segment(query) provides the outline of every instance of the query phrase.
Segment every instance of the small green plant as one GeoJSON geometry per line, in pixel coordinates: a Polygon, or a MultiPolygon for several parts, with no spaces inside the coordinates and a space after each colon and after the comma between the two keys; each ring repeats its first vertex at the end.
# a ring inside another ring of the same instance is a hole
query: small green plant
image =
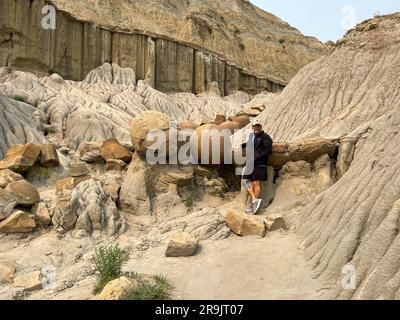
{"type": "Polygon", "coordinates": [[[128,262],[129,258],[129,254],[126,250],[122,249],[117,245],[114,246],[106,247],[101,246],[95,250],[95,254],[93,256],[91,260],[94,265],[95,269],[97,273],[97,281],[96,285],[94,289],[94,293],[96,294],[100,293],[107,284],[111,281],[123,276],[122,267],[128,262]]]}
{"type": "Polygon", "coordinates": [[[40,179],[45,180],[47,180],[49,178],[50,174],[50,172],[48,168],[40,167],[39,170],[40,179]]]}
{"type": "Polygon", "coordinates": [[[49,127],[48,129],[48,133],[54,134],[57,133],[57,129],[53,127],[49,127]]]}
{"type": "Polygon", "coordinates": [[[142,281],[139,278],[139,285],[137,289],[129,294],[126,298],[126,300],[169,300],[171,297],[171,292],[173,288],[172,286],[164,276],[157,275],[153,277],[153,283],[142,281]]]}
{"type": "Polygon", "coordinates": [[[184,201],[184,202],[188,208],[192,208],[194,204],[194,200],[192,196],[188,196],[184,201]]]}
{"type": "Polygon", "coordinates": [[[26,102],[26,98],[22,96],[18,95],[16,95],[12,97],[12,99],[18,101],[22,102],[26,102]]]}

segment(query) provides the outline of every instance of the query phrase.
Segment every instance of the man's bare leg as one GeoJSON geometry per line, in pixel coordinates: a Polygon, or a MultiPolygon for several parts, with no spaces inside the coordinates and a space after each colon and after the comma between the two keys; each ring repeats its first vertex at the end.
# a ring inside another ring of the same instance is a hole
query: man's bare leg
{"type": "Polygon", "coordinates": [[[252,199],[252,201],[256,200],[256,198],[257,200],[256,195],[254,191],[254,187],[247,189],[247,191],[250,195],[252,199]]]}
{"type": "Polygon", "coordinates": [[[261,199],[262,198],[262,194],[261,183],[260,181],[253,181],[253,192],[255,197],[256,198],[252,200],[258,199],[261,199]]]}

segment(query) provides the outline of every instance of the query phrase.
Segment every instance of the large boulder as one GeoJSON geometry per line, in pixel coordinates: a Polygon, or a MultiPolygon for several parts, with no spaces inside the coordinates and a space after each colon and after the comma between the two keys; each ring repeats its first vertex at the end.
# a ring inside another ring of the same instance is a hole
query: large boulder
{"type": "Polygon", "coordinates": [[[9,217],[4,220],[0,222],[0,233],[24,233],[33,231],[37,226],[35,220],[28,214],[22,211],[17,211],[12,213],[9,217]]]}
{"type": "Polygon", "coordinates": [[[198,248],[199,240],[195,238],[189,233],[178,233],[171,237],[169,241],[167,249],[165,255],[168,257],[180,257],[193,256],[198,248]]]}
{"type": "Polygon", "coordinates": [[[129,294],[133,292],[138,288],[139,284],[135,279],[129,278],[124,276],[114,280],[110,282],[104,287],[102,291],[97,297],[98,300],[123,300],[128,297],[129,294]]]}
{"type": "Polygon", "coordinates": [[[0,163],[0,170],[5,169],[9,169],[15,172],[21,173],[25,173],[30,170],[33,166],[38,160],[41,152],[41,148],[40,147],[30,143],[23,145],[14,145],[9,148],[5,157],[0,163]]]}
{"type": "Polygon", "coordinates": [[[127,163],[131,162],[132,157],[132,153],[126,148],[122,145],[121,145],[117,139],[113,138],[112,138],[103,142],[103,144],[100,150],[101,154],[101,155],[105,161],[116,160],[121,160],[127,163]]]}
{"type": "Polygon", "coordinates": [[[241,213],[230,211],[226,217],[226,223],[229,228],[236,234],[242,236],[257,236],[264,237],[266,233],[266,227],[263,221],[259,220],[256,216],[252,216],[241,213]]]}
{"type": "Polygon", "coordinates": [[[155,111],[147,111],[136,117],[132,121],[130,130],[131,138],[132,145],[136,152],[143,153],[147,151],[145,150],[155,143],[155,139],[149,139],[148,134],[150,130],[159,130],[163,131],[166,135],[168,142],[168,134],[170,127],[170,123],[172,120],[170,117],[162,113],[155,111]]]}
{"type": "Polygon", "coordinates": [[[51,217],[48,209],[45,202],[37,202],[32,208],[32,214],[34,214],[35,218],[39,225],[46,226],[48,226],[51,222],[51,217]]]}
{"type": "Polygon", "coordinates": [[[0,170],[0,188],[6,188],[9,183],[15,182],[23,179],[23,177],[19,174],[12,171],[8,169],[3,169],[5,170],[0,170]]]}
{"type": "Polygon", "coordinates": [[[8,185],[5,190],[7,191],[13,195],[18,205],[20,205],[30,207],[32,206],[40,200],[40,196],[36,188],[30,183],[25,180],[20,180],[9,184],[8,185]]]}
{"type": "Polygon", "coordinates": [[[57,167],[60,163],[59,157],[56,148],[51,144],[49,143],[45,143],[47,144],[43,144],[40,146],[41,150],[41,161],[40,159],[41,166],[46,168],[57,167]]]}

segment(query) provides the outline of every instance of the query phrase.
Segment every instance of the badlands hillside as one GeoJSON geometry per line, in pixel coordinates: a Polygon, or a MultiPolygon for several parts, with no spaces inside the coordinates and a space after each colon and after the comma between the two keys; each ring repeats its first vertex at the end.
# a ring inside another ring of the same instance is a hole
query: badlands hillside
{"type": "MultiPolygon", "coordinates": [[[[55,73],[45,76],[40,72],[32,73],[7,65],[0,69],[0,230],[0,299],[124,299],[137,297],[145,285],[165,285],[165,281],[153,275],[163,275],[172,286],[171,298],[179,299],[400,299],[399,222],[400,180],[399,153],[399,117],[400,13],[367,20],[348,32],[330,52],[301,69],[281,93],[264,91],[257,94],[236,90],[226,91],[219,81],[213,81],[201,92],[158,90],[137,74],[138,69],[107,62],[85,74],[82,81],[74,81],[55,73]],[[243,215],[248,199],[233,165],[150,165],[144,155],[151,147],[146,137],[149,130],[158,129],[168,133],[194,129],[201,139],[209,129],[244,130],[255,117],[262,121],[275,142],[268,169],[270,179],[263,184],[263,208],[257,216],[243,215]],[[99,248],[117,244],[129,254],[120,278],[109,279],[96,291],[99,275],[92,258],[99,248]],[[355,271],[355,287],[343,286],[343,269],[355,271]]],[[[102,8],[89,19],[141,25],[136,28],[156,28],[155,18],[160,7],[174,7],[161,29],[169,33],[179,12],[200,12],[214,23],[223,23],[206,14],[208,9],[223,10],[223,2],[171,1],[161,1],[150,10],[140,1],[135,1],[135,9],[144,16],[138,22],[119,18],[133,10],[125,1],[119,1],[121,12],[107,13],[109,1],[80,1],[81,6],[102,8]]],[[[301,37],[284,23],[243,0],[235,3],[245,14],[220,14],[250,27],[251,13],[272,22],[265,28],[301,37]]],[[[63,9],[88,14],[75,1],[52,1],[63,9]]],[[[289,80],[296,72],[289,66],[281,72],[282,79],[289,80]]],[[[264,60],[266,71],[278,70],[279,63],[264,60]]],[[[193,27],[190,20],[206,22],[193,13],[185,20],[193,27]]],[[[250,28],[243,38],[251,40],[258,31],[250,28]]],[[[300,53],[295,66],[307,63],[300,53]]],[[[217,46],[223,41],[219,37],[211,42],[217,46]]],[[[221,33],[231,29],[221,28],[221,33]]]]}

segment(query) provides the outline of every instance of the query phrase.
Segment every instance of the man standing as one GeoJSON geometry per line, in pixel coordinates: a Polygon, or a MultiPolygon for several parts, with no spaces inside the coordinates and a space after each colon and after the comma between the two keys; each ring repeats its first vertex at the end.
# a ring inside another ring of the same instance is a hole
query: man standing
{"type": "Polygon", "coordinates": [[[254,169],[252,173],[248,175],[243,175],[243,184],[252,199],[252,203],[249,208],[244,211],[248,214],[256,214],[260,208],[262,201],[262,188],[261,183],[268,180],[267,165],[268,161],[268,157],[272,152],[272,146],[273,142],[270,136],[264,132],[261,123],[256,120],[252,125],[253,132],[250,136],[248,142],[242,146],[244,147],[248,144],[251,148],[254,144],[254,169]]]}

